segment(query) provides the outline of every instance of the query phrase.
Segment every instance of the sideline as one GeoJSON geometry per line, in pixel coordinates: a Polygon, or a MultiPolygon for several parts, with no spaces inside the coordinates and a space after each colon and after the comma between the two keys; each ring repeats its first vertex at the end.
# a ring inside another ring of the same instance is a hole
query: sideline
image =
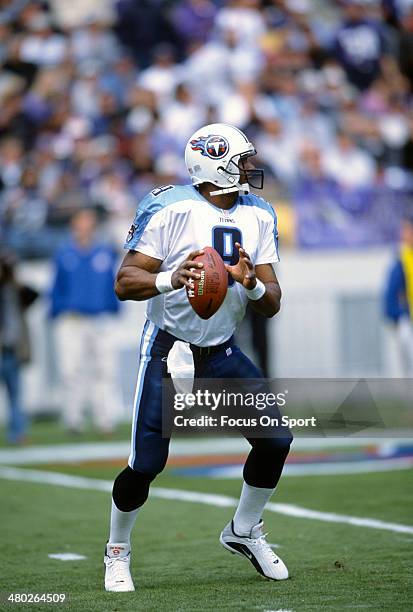
{"type": "MultiPolygon", "coordinates": [[[[130,441],[122,441],[118,442],[94,442],[63,444],[41,445],[19,448],[0,448],[0,465],[14,465],[54,463],[68,463],[88,461],[127,459],[130,451],[130,441]]],[[[294,438],[292,450],[325,450],[333,448],[357,448],[369,446],[374,446],[378,447],[388,454],[396,446],[412,446],[412,437],[390,437],[306,438],[294,438]]],[[[247,453],[250,447],[244,438],[172,439],[170,447],[170,457],[180,457],[199,455],[232,454],[247,453]]]]}

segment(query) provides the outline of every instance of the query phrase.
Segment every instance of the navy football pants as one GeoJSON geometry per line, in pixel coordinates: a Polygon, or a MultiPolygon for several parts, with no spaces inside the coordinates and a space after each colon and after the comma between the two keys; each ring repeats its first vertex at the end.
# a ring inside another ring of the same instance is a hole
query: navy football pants
{"type": "MultiPolygon", "coordinates": [[[[169,439],[162,437],[162,379],[168,377],[166,360],[169,352],[177,338],[161,330],[148,320],[144,327],[140,350],[140,360],[134,404],[134,409],[131,440],[131,451],[128,463],[129,467],[118,476],[115,482],[113,495],[115,503],[120,510],[128,511],[140,506],[146,500],[150,483],[164,468],[168,457],[169,439]]],[[[250,486],[274,488],[279,480],[292,440],[291,433],[287,429],[285,436],[269,438],[247,438],[252,447],[244,467],[244,479],[250,486]]],[[[258,369],[238,347],[231,343],[231,351],[222,350],[204,358],[194,358],[195,378],[262,378],[262,374],[258,369]]]]}

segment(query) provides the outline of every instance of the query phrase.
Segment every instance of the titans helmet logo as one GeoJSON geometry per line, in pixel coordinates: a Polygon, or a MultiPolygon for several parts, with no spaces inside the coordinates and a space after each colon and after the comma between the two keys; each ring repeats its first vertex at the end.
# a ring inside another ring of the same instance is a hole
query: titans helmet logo
{"type": "Polygon", "coordinates": [[[229,147],[228,141],[224,137],[216,135],[210,135],[208,136],[202,136],[198,138],[191,141],[191,146],[192,150],[201,152],[200,153],[204,156],[210,157],[212,159],[221,159],[228,153],[229,147]]]}

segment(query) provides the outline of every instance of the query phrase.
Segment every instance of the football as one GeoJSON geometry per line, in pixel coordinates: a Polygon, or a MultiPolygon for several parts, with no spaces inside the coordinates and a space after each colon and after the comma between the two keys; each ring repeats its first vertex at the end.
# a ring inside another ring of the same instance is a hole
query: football
{"type": "Polygon", "coordinates": [[[191,305],[200,318],[204,319],[208,319],[217,312],[224,300],[227,292],[228,284],[228,273],[225,267],[222,259],[218,252],[212,247],[203,247],[204,254],[198,256],[193,260],[196,262],[203,262],[203,268],[197,270],[200,274],[201,278],[197,280],[193,280],[191,288],[186,287],[188,299],[191,305]]]}

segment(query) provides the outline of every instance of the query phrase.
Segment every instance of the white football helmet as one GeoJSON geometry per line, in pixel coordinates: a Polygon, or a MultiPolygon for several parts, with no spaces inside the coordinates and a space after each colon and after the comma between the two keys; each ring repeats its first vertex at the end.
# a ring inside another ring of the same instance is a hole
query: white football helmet
{"type": "Polygon", "coordinates": [[[245,135],[237,128],[227,124],[215,123],[200,128],[190,137],[185,150],[185,162],[193,184],[197,185],[208,182],[213,184],[220,188],[209,195],[216,195],[233,192],[249,193],[251,186],[262,190],[263,184],[263,169],[243,169],[243,160],[256,154],[255,148],[245,135]],[[241,173],[244,182],[240,183],[241,173]]]}

